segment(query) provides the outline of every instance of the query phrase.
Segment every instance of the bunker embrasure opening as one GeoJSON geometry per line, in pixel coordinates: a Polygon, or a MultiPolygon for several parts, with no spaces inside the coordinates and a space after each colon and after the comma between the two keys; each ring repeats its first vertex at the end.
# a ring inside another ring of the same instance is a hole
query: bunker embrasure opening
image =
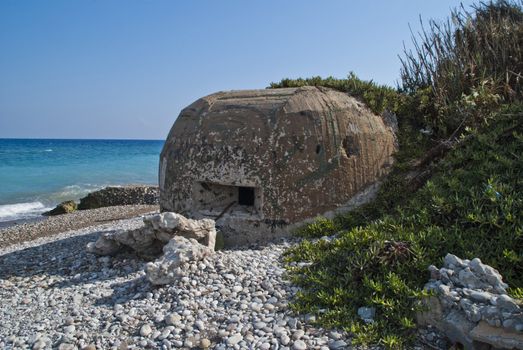
{"type": "Polygon", "coordinates": [[[262,201],[260,188],[249,186],[241,186],[222,184],[210,182],[196,182],[194,186],[193,197],[193,202],[196,210],[202,215],[212,218],[216,218],[225,215],[241,217],[254,217],[258,218],[261,214],[262,201]]]}
{"type": "Polygon", "coordinates": [[[238,190],[238,204],[243,205],[250,206],[254,206],[255,202],[255,188],[253,187],[239,187],[238,190]]]}

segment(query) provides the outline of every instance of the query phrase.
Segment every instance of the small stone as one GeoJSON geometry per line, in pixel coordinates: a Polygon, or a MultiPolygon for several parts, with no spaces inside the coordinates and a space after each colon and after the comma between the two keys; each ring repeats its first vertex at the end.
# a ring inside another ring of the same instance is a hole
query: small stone
{"type": "Polygon", "coordinates": [[[39,350],[44,349],[46,345],[44,341],[40,340],[39,340],[33,345],[32,349],[35,350],[39,350]]]}
{"type": "Polygon", "coordinates": [[[144,324],[140,329],[140,335],[144,337],[145,337],[149,336],[152,332],[152,329],[150,325],[148,324],[144,324]]]}
{"type": "Polygon", "coordinates": [[[231,346],[233,346],[237,344],[241,341],[243,340],[243,336],[239,333],[235,333],[227,339],[227,344],[231,346]]]}
{"type": "Polygon", "coordinates": [[[259,312],[261,309],[261,305],[255,302],[252,302],[250,306],[253,311],[259,312]]]}
{"type": "Polygon", "coordinates": [[[152,338],[154,339],[159,336],[160,340],[162,340],[166,338],[168,338],[171,333],[171,329],[167,328],[165,328],[162,332],[155,337],[153,336],[152,338]]]}
{"type": "Polygon", "coordinates": [[[191,348],[195,345],[193,340],[192,338],[188,338],[186,339],[185,339],[184,343],[184,347],[187,348],[191,348]]]}
{"type": "Polygon", "coordinates": [[[163,346],[168,350],[172,348],[172,346],[171,342],[167,339],[163,339],[162,342],[163,346]]]}
{"type": "Polygon", "coordinates": [[[173,325],[176,324],[181,321],[181,316],[177,314],[173,313],[168,315],[165,318],[165,323],[169,325],[173,325]]]}
{"type": "Polygon", "coordinates": [[[292,349],[295,350],[306,350],[307,348],[307,346],[305,342],[301,340],[296,340],[293,344],[292,349]]]}
{"type": "Polygon", "coordinates": [[[463,260],[452,254],[447,254],[444,259],[445,267],[449,268],[456,267],[464,267],[466,266],[463,261],[463,260]]]}
{"type": "Polygon", "coordinates": [[[191,316],[191,311],[187,309],[185,309],[184,311],[183,309],[182,315],[186,317],[191,316]]]}
{"type": "Polygon", "coordinates": [[[371,307],[360,307],[357,312],[360,317],[364,322],[368,323],[373,322],[374,316],[375,318],[375,313],[376,309],[371,307]]]}
{"type": "Polygon", "coordinates": [[[285,346],[289,344],[291,339],[290,338],[288,335],[284,334],[280,337],[280,340],[281,344],[285,346]]]}
{"type": "Polygon", "coordinates": [[[312,323],[316,321],[316,316],[312,314],[306,314],[304,318],[307,323],[312,323]]]}
{"type": "Polygon", "coordinates": [[[515,311],[519,309],[519,307],[514,300],[509,296],[505,294],[504,295],[500,295],[497,299],[497,306],[501,308],[502,309],[509,311],[515,311]]]}
{"type": "Polygon", "coordinates": [[[329,344],[329,349],[336,350],[340,349],[344,349],[347,347],[347,343],[345,341],[341,340],[337,340],[329,344]]]}
{"type": "Polygon", "coordinates": [[[72,350],[76,348],[73,344],[67,343],[62,343],[58,346],[58,350],[72,350]]]}
{"type": "Polygon", "coordinates": [[[340,332],[335,331],[331,331],[329,334],[329,337],[335,340],[338,340],[342,338],[342,334],[338,333],[340,332]]]}
{"type": "Polygon", "coordinates": [[[205,329],[205,325],[203,321],[199,320],[197,320],[194,324],[198,330],[203,331],[205,329]]]}
{"type": "Polygon", "coordinates": [[[287,331],[285,327],[275,327],[273,331],[274,335],[278,337],[280,337],[285,334],[287,334],[287,331]]]}
{"type": "Polygon", "coordinates": [[[298,322],[296,318],[289,318],[287,321],[288,326],[292,329],[296,329],[297,328],[297,324],[298,322]]]}
{"type": "Polygon", "coordinates": [[[206,349],[210,347],[211,345],[211,341],[209,339],[205,338],[200,341],[200,346],[202,349],[206,349]]]}
{"type": "Polygon", "coordinates": [[[471,291],[469,295],[469,298],[478,302],[486,303],[489,302],[492,296],[492,294],[487,292],[479,291],[471,291]]]}
{"type": "Polygon", "coordinates": [[[294,340],[298,340],[302,338],[304,336],[305,332],[302,330],[298,330],[293,333],[292,337],[294,340]]]}
{"type": "Polygon", "coordinates": [[[264,322],[257,322],[254,324],[254,328],[257,329],[264,329],[262,328],[266,327],[266,323],[264,322]]]}

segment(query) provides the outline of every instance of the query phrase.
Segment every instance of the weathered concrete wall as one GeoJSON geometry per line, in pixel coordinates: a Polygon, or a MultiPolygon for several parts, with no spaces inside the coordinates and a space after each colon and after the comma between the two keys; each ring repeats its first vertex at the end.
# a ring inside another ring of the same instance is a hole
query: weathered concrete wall
{"type": "Polygon", "coordinates": [[[237,186],[253,188],[256,197],[252,207],[234,204],[221,219],[236,221],[242,216],[256,226],[265,225],[275,232],[289,224],[296,223],[343,206],[357,193],[373,183],[386,172],[392,161],[392,154],[395,150],[395,137],[391,128],[384,123],[380,116],[375,115],[361,103],[345,94],[330,89],[311,87],[221,92],[200,99],[183,110],[171,130],[161,154],[160,169],[160,203],[162,210],[173,211],[194,217],[211,214],[208,203],[214,203],[211,212],[217,215],[236,199],[237,188],[231,187],[218,190],[220,186],[237,186]],[[213,195],[221,198],[212,200],[213,195]]]}

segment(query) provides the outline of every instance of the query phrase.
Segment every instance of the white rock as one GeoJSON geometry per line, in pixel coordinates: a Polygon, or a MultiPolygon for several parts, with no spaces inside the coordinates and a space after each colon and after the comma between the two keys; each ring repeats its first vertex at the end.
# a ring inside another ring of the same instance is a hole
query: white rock
{"type": "Polygon", "coordinates": [[[238,343],[243,340],[243,336],[239,333],[236,333],[229,337],[228,336],[227,343],[228,345],[233,346],[237,344],[238,343]]]}
{"type": "Polygon", "coordinates": [[[268,325],[264,322],[258,322],[254,323],[254,328],[257,329],[262,329],[266,327],[268,325]]]}
{"type": "Polygon", "coordinates": [[[200,341],[200,347],[204,349],[209,348],[211,345],[211,341],[208,339],[205,338],[200,341]]]}
{"type": "Polygon", "coordinates": [[[140,329],[140,335],[144,337],[145,337],[149,336],[152,332],[152,329],[150,325],[148,324],[144,324],[140,329]]]}
{"type": "Polygon", "coordinates": [[[155,285],[159,285],[172,283],[182,275],[178,269],[185,263],[193,261],[199,261],[212,254],[212,250],[200,244],[195,240],[177,236],[170,240],[168,244],[163,247],[164,256],[162,256],[154,262],[147,263],[145,269],[146,275],[149,281],[155,285]]]}
{"type": "Polygon", "coordinates": [[[302,330],[297,330],[292,334],[292,338],[295,340],[298,340],[302,338],[305,334],[306,333],[302,330]]]}
{"type": "Polygon", "coordinates": [[[190,239],[195,239],[214,251],[216,236],[215,222],[210,219],[195,220],[186,218],[180,214],[169,212],[148,216],[143,219],[143,226],[130,230],[117,230],[103,233],[96,242],[87,244],[87,252],[103,255],[111,255],[116,253],[126,246],[144,255],[154,255],[158,248],[158,242],[168,243],[174,236],[181,236],[190,239]]]}
{"type": "Polygon", "coordinates": [[[292,348],[294,350],[306,350],[307,348],[307,346],[305,342],[301,340],[297,340],[293,343],[292,348]]]}

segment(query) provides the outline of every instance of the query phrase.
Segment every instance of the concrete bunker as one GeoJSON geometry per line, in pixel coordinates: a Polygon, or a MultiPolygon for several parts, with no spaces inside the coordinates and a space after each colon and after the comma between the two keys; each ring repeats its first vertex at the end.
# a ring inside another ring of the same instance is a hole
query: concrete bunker
{"type": "Polygon", "coordinates": [[[181,111],[168,136],[161,154],[159,178],[160,182],[160,205],[162,211],[173,211],[192,218],[214,218],[223,232],[226,244],[240,244],[269,239],[287,233],[294,227],[317,216],[348,208],[353,204],[355,196],[371,186],[389,169],[396,146],[394,128],[354,98],[331,89],[316,87],[293,88],[220,92],[201,98],[181,111]]]}

